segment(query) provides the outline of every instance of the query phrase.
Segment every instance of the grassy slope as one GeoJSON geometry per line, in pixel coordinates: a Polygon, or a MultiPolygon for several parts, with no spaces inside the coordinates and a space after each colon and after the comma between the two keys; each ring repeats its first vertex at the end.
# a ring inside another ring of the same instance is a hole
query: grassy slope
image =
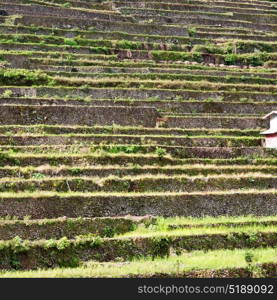
{"type": "Polygon", "coordinates": [[[254,249],[232,250],[220,250],[204,252],[205,251],[196,251],[178,256],[173,256],[166,258],[157,258],[154,260],[151,258],[145,258],[125,263],[100,263],[94,262],[86,263],[81,267],[70,269],[72,268],[58,268],[51,270],[23,271],[18,271],[4,272],[0,273],[0,278],[19,277],[17,278],[46,277],[122,277],[139,275],[140,276],[150,276],[156,273],[175,274],[179,274],[193,270],[210,269],[246,268],[250,266],[246,261],[247,257],[252,257],[253,263],[259,262],[259,264],[264,263],[272,263],[276,262],[277,252],[276,248],[267,248],[265,249],[254,249]]]}

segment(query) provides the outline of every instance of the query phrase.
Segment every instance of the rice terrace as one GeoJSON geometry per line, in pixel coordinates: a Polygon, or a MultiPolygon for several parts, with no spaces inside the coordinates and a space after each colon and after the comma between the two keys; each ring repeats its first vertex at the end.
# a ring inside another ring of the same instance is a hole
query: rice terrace
{"type": "Polygon", "coordinates": [[[241,277],[277,277],[277,23],[277,0],[22,0],[0,0],[0,267],[0,277],[138,277],[143,278],[158,277],[241,277]]]}

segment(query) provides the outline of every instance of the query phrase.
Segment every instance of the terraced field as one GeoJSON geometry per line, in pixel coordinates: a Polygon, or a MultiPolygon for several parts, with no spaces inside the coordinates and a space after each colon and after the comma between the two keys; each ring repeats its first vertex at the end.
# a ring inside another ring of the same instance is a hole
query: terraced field
{"type": "Polygon", "coordinates": [[[277,150],[263,148],[260,132],[270,125],[261,117],[277,108],[277,2],[266,0],[174,0],[168,1],[146,0],[9,0],[0,0],[0,238],[0,277],[276,277],[277,251],[277,150]]]}

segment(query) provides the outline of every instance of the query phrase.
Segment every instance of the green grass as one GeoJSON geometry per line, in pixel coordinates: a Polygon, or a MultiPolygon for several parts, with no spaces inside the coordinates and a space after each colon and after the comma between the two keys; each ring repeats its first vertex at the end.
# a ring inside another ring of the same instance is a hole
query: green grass
{"type": "Polygon", "coordinates": [[[237,233],[241,234],[245,233],[250,234],[271,232],[273,233],[277,232],[277,228],[276,225],[266,225],[262,224],[244,225],[237,227],[232,227],[224,226],[224,224],[214,227],[200,227],[180,228],[169,230],[166,224],[159,223],[156,225],[148,226],[138,226],[136,230],[122,234],[121,234],[116,237],[121,238],[153,238],[157,237],[161,238],[166,237],[178,237],[210,235],[216,235],[221,234],[225,235],[237,233]]]}
{"type": "Polygon", "coordinates": [[[37,199],[47,197],[59,197],[63,198],[76,197],[82,197],[86,198],[93,197],[122,197],[135,198],[139,199],[141,197],[151,196],[156,197],[178,196],[199,195],[210,195],[243,194],[241,195],[248,194],[257,194],[255,195],[264,194],[275,194],[277,193],[276,189],[257,190],[253,189],[248,189],[246,190],[239,190],[217,191],[193,192],[189,193],[185,192],[151,192],[147,193],[125,192],[109,192],[107,195],[107,192],[66,192],[38,191],[32,192],[26,191],[19,193],[8,192],[4,192],[0,193],[0,198],[8,198],[15,199],[26,198],[30,198],[37,199]]]}
{"type": "Polygon", "coordinates": [[[40,85],[47,84],[52,85],[54,82],[51,78],[44,73],[40,71],[36,71],[20,69],[0,69],[0,84],[3,85],[17,85],[21,86],[32,85],[40,85]]]}
{"type": "Polygon", "coordinates": [[[250,254],[253,258],[254,264],[271,263],[276,263],[277,252],[276,248],[266,248],[264,249],[221,250],[209,251],[194,251],[189,253],[185,253],[179,256],[171,256],[167,258],[145,258],[124,263],[116,262],[107,263],[87,262],[82,267],[74,268],[60,268],[44,270],[30,271],[4,271],[0,272],[0,277],[3,278],[15,277],[19,278],[54,277],[109,277],[142,276],[149,276],[155,274],[175,274],[198,270],[217,270],[231,268],[249,268],[249,263],[247,263],[246,258],[250,254]]]}
{"type": "Polygon", "coordinates": [[[158,218],[157,221],[157,226],[166,227],[170,225],[199,225],[212,224],[227,223],[225,224],[232,223],[257,222],[272,221],[277,221],[277,216],[273,216],[259,217],[251,215],[249,216],[242,216],[232,217],[228,216],[212,217],[206,216],[208,217],[196,218],[179,217],[163,218],[158,218]]]}

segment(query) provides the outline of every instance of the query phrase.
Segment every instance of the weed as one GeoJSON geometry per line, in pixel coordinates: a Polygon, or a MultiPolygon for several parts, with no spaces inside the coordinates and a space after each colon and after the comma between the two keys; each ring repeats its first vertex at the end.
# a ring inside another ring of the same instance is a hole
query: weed
{"type": "Polygon", "coordinates": [[[165,156],[166,154],[166,150],[162,148],[158,147],[157,147],[155,151],[155,154],[159,156],[161,158],[165,156]]]}
{"type": "Polygon", "coordinates": [[[12,97],[13,93],[13,91],[9,90],[5,90],[2,95],[3,98],[8,98],[12,97]]]}

